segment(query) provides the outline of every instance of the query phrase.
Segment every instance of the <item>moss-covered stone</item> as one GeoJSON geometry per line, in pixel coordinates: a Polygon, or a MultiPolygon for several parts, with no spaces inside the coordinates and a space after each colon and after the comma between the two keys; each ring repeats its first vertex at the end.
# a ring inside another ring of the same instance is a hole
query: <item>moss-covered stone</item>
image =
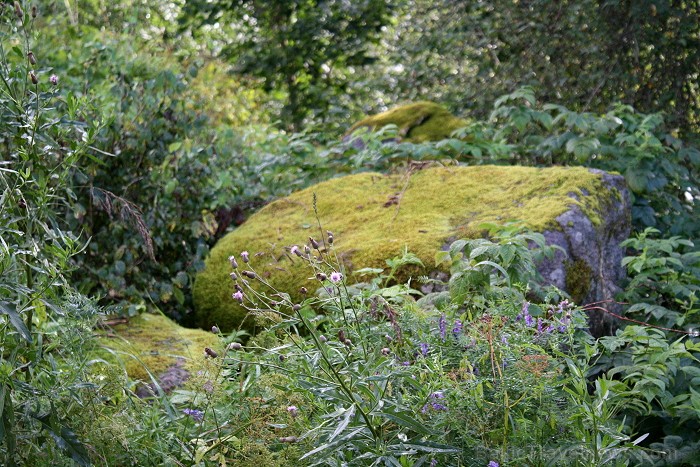
{"type": "Polygon", "coordinates": [[[584,260],[578,259],[574,261],[567,261],[565,264],[566,280],[565,278],[566,289],[575,303],[581,303],[587,296],[590,290],[593,274],[589,265],[584,260]]]}
{"type": "Polygon", "coordinates": [[[218,350],[219,340],[213,333],[200,330],[183,328],[163,315],[145,313],[131,319],[125,324],[120,324],[113,327],[114,332],[101,337],[101,343],[122,361],[130,378],[150,383],[151,379],[149,373],[155,377],[165,374],[170,369],[177,368],[189,373],[195,370],[204,358],[204,347],[210,347],[218,350]]]}
{"type": "MultiPolygon", "coordinates": [[[[521,221],[534,230],[561,229],[555,218],[577,205],[594,220],[595,213],[610,195],[601,181],[602,176],[583,168],[540,168],[490,166],[430,168],[409,175],[386,175],[366,173],[329,180],[272,203],[255,214],[243,225],[225,237],[212,249],[204,270],[197,278],[193,288],[198,324],[206,329],[215,323],[224,330],[240,327],[248,312],[232,300],[233,284],[229,276],[231,270],[228,257],[249,250],[254,269],[279,290],[291,294],[296,301],[301,298],[298,291],[302,285],[314,291],[319,285],[309,278],[311,274],[299,259],[289,254],[289,246],[305,244],[309,236],[321,237],[313,207],[313,195],[316,194],[319,219],[324,228],[335,233],[335,246],[348,272],[360,267],[384,268],[386,259],[399,255],[405,246],[433,271],[435,254],[450,239],[475,237],[481,234],[479,225],[485,222],[521,221]]],[[[242,327],[250,329],[253,321],[248,319],[242,327]]]]}
{"type": "Polygon", "coordinates": [[[348,132],[348,135],[361,128],[367,128],[371,131],[377,130],[385,126],[392,124],[397,126],[403,141],[417,143],[442,140],[450,137],[452,132],[467,125],[467,121],[457,117],[441,106],[430,101],[423,101],[400,106],[382,113],[364,118],[352,126],[348,132]]]}

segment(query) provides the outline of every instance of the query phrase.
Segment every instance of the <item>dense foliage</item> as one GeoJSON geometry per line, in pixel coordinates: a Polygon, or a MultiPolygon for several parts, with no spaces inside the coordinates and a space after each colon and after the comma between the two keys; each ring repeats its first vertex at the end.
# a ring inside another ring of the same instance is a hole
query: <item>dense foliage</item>
{"type": "Polygon", "coordinates": [[[4,465],[423,465],[696,465],[700,463],[699,214],[700,151],[693,142],[698,128],[698,2],[511,2],[399,1],[161,2],[80,0],[73,2],[0,2],[0,463],[4,465]],[[255,258],[239,255],[230,291],[267,329],[258,335],[220,334],[220,346],[189,357],[200,368],[182,388],[166,395],[148,369],[156,395],[143,401],[120,362],[138,360],[138,355],[112,350],[99,329],[115,317],[160,310],[186,324],[191,313],[190,285],[212,243],[264,203],[327,178],[365,170],[401,171],[418,159],[464,164],[578,165],[623,173],[633,196],[633,236],[624,243],[629,281],[618,300],[622,305],[618,333],[595,340],[587,332],[584,313],[609,313],[604,302],[581,309],[560,291],[539,287],[535,264],[548,249],[540,235],[510,226],[490,226],[489,239],[457,240],[448,251],[436,252],[436,261],[451,265],[451,275],[435,294],[421,295],[413,281],[396,284],[396,272],[418,260],[407,250],[387,260],[387,268],[358,270],[362,283],[348,287],[326,232],[314,234],[330,248],[296,247],[320,287],[297,304],[281,289],[255,295],[239,275],[257,281],[255,258]],[[470,112],[470,122],[451,139],[423,144],[402,143],[395,127],[361,135],[363,145],[342,142],[336,137],[360,111],[416,98],[441,99],[454,110],[470,112]],[[328,133],[286,133],[305,124],[328,133]]]}

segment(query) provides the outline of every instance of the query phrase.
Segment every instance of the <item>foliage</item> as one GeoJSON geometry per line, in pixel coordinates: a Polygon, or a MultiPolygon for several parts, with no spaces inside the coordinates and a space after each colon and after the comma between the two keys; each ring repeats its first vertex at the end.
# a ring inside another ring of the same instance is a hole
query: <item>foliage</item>
{"type": "Polygon", "coordinates": [[[190,0],[185,3],[180,19],[182,24],[195,30],[206,25],[221,29],[226,38],[236,35],[236,41],[227,40],[221,53],[233,61],[239,73],[257,78],[267,92],[284,92],[285,105],[282,117],[284,124],[299,132],[306,117],[311,117],[316,121],[324,121],[328,116],[330,95],[342,92],[354,67],[361,67],[371,62],[368,46],[377,41],[381,28],[387,24],[393,2],[364,0],[351,2],[334,0],[312,1],[291,0],[262,1],[258,0],[210,2],[197,0],[190,0]]]}

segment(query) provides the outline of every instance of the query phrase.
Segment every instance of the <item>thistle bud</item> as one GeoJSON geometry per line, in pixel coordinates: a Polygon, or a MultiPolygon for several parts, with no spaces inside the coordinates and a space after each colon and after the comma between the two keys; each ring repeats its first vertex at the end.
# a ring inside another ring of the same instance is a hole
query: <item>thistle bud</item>
{"type": "Polygon", "coordinates": [[[309,237],[309,241],[312,247],[317,250],[319,249],[319,244],[316,240],[311,237],[309,237]]]}
{"type": "Polygon", "coordinates": [[[323,343],[327,342],[327,337],[326,339],[325,335],[320,335],[319,337],[319,341],[323,343]]]}
{"type": "Polygon", "coordinates": [[[304,245],[304,251],[308,256],[311,252],[311,250],[309,246],[308,245],[304,245]]]}
{"type": "Polygon", "coordinates": [[[15,13],[18,19],[23,19],[24,15],[24,13],[22,9],[19,1],[15,1],[14,3],[14,7],[15,13]]]}
{"type": "Polygon", "coordinates": [[[239,268],[238,267],[238,264],[234,256],[231,256],[227,259],[229,259],[231,266],[235,269],[239,268]]]}
{"type": "Polygon", "coordinates": [[[29,61],[31,65],[36,65],[37,61],[35,56],[32,51],[29,51],[27,55],[29,61]]]}
{"type": "Polygon", "coordinates": [[[38,80],[36,75],[35,75],[34,71],[30,71],[29,74],[30,78],[32,83],[36,85],[37,83],[38,85],[38,80]]]}
{"type": "Polygon", "coordinates": [[[232,280],[236,281],[238,278],[237,274],[235,272],[231,272],[233,273],[230,273],[230,276],[232,280]]]}
{"type": "Polygon", "coordinates": [[[206,355],[212,358],[216,358],[218,357],[218,353],[212,349],[208,347],[207,346],[204,350],[206,355]]]}
{"type": "Polygon", "coordinates": [[[229,344],[228,343],[227,349],[230,350],[237,351],[242,349],[242,344],[241,344],[237,342],[233,342],[229,344]]]}
{"type": "Polygon", "coordinates": [[[344,344],[348,347],[352,346],[352,341],[349,339],[345,339],[344,342],[344,344]]]}
{"type": "Polygon", "coordinates": [[[287,437],[280,437],[279,440],[280,442],[285,443],[296,443],[298,440],[299,439],[295,436],[289,436],[287,437]]]}
{"type": "Polygon", "coordinates": [[[333,244],[334,238],[333,233],[331,231],[327,231],[327,235],[328,241],[329,244],[333,244]]]}
{"type": "Polygon", "coordinates": [[[301,305],[297,304],[294,304],[292,307],[293,311],[295,311],[295,312],[300,310],[301,309],[301,305]]]}
{"type": "Polygon", "coordinates": [[[319,281],[325,281],[327,279],[327,275],[323,273],[317,273],[317,275],[316,276],[319,281]]]}
{"type": "Polygon", "coordinates": [[[282,362],[287,358],[284,355],[280,354],[279,356],[279,360],[282,362]]]}
{"type": "Polygon", "coordinates": [[[340,330],[338,333],[338,339],[342,342],[344,342],[346,340],[346,336],[343,330],[340,330]]]}
{"type": "Polygon", "coordinates": [[[220,332],[219,328],[218,327],[214,325],[213,327],[212,325],[211,332],[215,334],[219,334],[220,332]]]}
{"type": "Polygon", "coordinates": [[[241,272],[243,273],[242,274],[247,277],[253,279],[257,276],[256,275],[253,271],[246,270],[241,272]]]}
{"type": "Polygon", "coordinates": [[[38,11],[36,6],[32,6],[31,11],[31,15],[33,19],[37,17],[38,15],[38,11]]]}
{"type": "Polygon", "coordinates": [[[391,336],[387,334],[387,335],[384,336],[386,341],[388,342],[392,342],[392,340],[393,340],[391,336]]]}
{"type": "Polygon", "coordinates": [[[307,288],[306,287],[302,287],[300,288],[300,292],[302,295],[306,295],[308,292],[307,288]]]}
{"type": "Polygon", "coordinates": [[[381,351],[382,355],[387,356],[390,354],[390,349],[385,347],[386,348],[382,348],[381,351]]]}
{"type": "Polygon", "coordinates": [[[242,252],[241,253],[241,257],[245,264],[249,262],[249,255],[248,251],[244,251],[242,252]]]}

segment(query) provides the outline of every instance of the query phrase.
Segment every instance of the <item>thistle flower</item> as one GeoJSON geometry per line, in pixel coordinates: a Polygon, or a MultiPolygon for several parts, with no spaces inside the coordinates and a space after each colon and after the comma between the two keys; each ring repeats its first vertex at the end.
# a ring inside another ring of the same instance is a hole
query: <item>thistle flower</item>
{"type": "Polygon", "coordinates": [[[337,272],[333,272],[332,274],[331,272],[330,278],[331,282],[336,283],[336,284],[342,281],[343,277],[343,276],[341,273],[337,272]]]}
{"type": "Polygon", "coordinates": [[[488,467],[500,467],[500,464],[498,462],[494,461],[490,461],[487,466],[488,467]]]}
{"type": "Polygon", "coordinates": [[[290,253],[295,255],[301,257],[303,256],[301,251],[297,245],[291,246],[290,253]]]}
{"type": "Polygon", "coordinates": [[[309,241],[312,247],[317,250],[319,249],[319,244],[316,240],[311,237],[309,237],[309,241]]]}
{"type": "Polygon", "coordinates": [[[227,349],[230,350],[237,351],[242,349],[242,344],[241,344],[237,342],[233,342],[228,344],[227,349]]]}
{"type": "Polygon", "coordinates": [[[232,298],[242,304],[244,296],[242,292],[239,290],[232,294],[232,298]]]}
{"type": "Polygon", "coordinates": [[[229,256],[229,258],[228,258],[231,265],[234,269],[236,269],[238,268],[238,264],[235,257],[232,255],[233,256],[229,256]]]}
{"type": "Polygon", "coordinates": [[[296,406],[292,405],[287,407],[287,412],[294,418],[298,416],[298,409],[296,406]]]}
{"type": "Polygon", "coordinates": [[[240,253],[241,257],[245,264],[249,262],[249,255],[248,251],[244,251],[240,253]]]}

